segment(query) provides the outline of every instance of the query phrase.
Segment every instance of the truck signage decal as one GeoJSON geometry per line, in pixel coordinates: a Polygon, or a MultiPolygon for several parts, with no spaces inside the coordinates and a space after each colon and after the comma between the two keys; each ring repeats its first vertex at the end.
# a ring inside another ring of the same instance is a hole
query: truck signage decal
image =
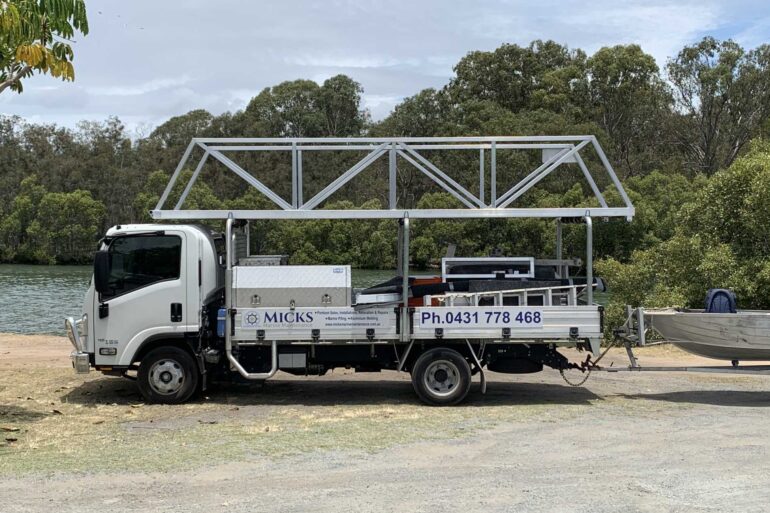
{"type": "Polygon", "coordinates": [[[265,325],[278,324],[309,324],[313,322],[314,318],[313,312],[298,312],[294,311],[284,312],[269,311],[264,312],[263,321],[265,325]]]}
{"type": "Polygon", "coordinates": [[[529,307],[440,307],[419,309],[415,313],[416,322],[419,327],[428,329],[449,327],[454,328],[543,328],[543,311],[537,308],[529,307]]]}
{"type": "Polygon", "coordinates": [[[392,310],[382,309],[373,309],[362,311],[356,311],[352,308],[330,309],[315,309],[311,308],[299,309],[278,309],[266,308],[264,309],[238,309],[241,316],[240,327],[246,329],[289,329],[293,328],[306,329],[358,329],[377,328],[384,329],[393,327],[395,323],[395,314],[392,310]]]}

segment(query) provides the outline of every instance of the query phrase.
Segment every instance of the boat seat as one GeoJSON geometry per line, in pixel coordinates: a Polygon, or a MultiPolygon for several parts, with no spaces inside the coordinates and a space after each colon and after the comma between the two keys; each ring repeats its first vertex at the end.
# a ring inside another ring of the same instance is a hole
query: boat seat
{"type": "Polygon", "coordinates": [[[726,289],[710,289],[707,293],[705,304],[705,313],[737,313],[737,301],[735,293],[733,291],[726,289]]]}

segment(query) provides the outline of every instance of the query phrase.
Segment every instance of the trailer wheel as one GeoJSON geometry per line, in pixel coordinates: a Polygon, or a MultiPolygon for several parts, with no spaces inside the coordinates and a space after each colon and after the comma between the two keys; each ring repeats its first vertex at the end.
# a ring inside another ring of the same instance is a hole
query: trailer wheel
{"type": "Polygon", "coordinates": [[[412,383],[416,393],[422,401],[430,405],[453,405],[459,403],[466,397],[471,385],[471,370],[469,364],[461,354],[452,349],[440,347],[428,350],[419,357],[412,368],[412,383]]]}
{"type": "Polygon", "coordinates": [[[155,348],[142,358],[137,375],[137,382],[140,392],[148,402],[167,404],[179,404],[187,401],[197,391],[199,380],[199,372],[195,362],[188,352],[180,348],[172,346],[155,348]]]}

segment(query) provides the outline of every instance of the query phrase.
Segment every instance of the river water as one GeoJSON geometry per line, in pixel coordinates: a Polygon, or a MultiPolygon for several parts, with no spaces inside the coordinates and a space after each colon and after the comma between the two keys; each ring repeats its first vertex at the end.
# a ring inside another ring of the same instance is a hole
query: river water
{"type": "MultiPolygon", "coordinates": [[[[64,318],[68,316],[78,317],[81,315],[83,299],[91,277],[92,270],[91,266],[45,266],[23,265],[0,265],[0,333],[17,333],[32,334],[36,333],[57,334],[64,334],[64,318]]],[[[369,270],[352,269],[352,287],[368,287],[385,281],[397,275],[394,270],[369,270]]],[[[599,304],[605,304],[610,295],[596,292],[595,299],[599,304]]]]}
{"type": "MultiPolygon", "coordinates": [[[[0,333],[43,333],[64,334],[64,318],[68,316],[79,317],[81,313],[83,299],[91,277],[91,266],[44,266],[22,265],[0,265],[0,333]]],[[[368,287],[392,278],[396,273],[392,270],[365,270],[353,269],[352,281],[354,287],[368,287]]]]}

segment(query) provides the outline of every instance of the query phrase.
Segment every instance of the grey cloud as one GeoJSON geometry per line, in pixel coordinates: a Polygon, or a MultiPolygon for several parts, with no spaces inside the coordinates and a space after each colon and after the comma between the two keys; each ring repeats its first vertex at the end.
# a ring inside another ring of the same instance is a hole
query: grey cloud
{"type": "MultiPolygon", "coordinates": [[[[75,43],[77,83],[61,83],[47,77],[36,77],[27,82],[24,95],[0,94],[0,111],[72,126],[77,119],[117,115],[130,127],[156,123],[199,107],[215,113],[243,108],[250,97],[265,87],[296,78],[309,78],[319,81],[342,72],[361,82],[365,89],[364,101],[376,120],[385,116],[399,100],[427,87],[441,87],[452,76],[452,67],[467,51],[492,49],[507,41],[524,45],[534,38],[553,39],[591,52],[605,45],[638,42],[661,63],[684,44],[723,26],[735,26],[740,16],[758,19],[770,15],[766,3],[756,0],[723,1],[719,0],[686,0],[682,2],[602,0],[590,2],[572,0],[529,2],[518,0],[491,0],[486,2],[337,0],[260,1],[256,2],[185,0],[183,9],[179,2],[140,0],[129,2],[88,0],[91,34],[75,43]]],[[[767,25],[760,24],[744,32],[754,40],[760,39],[767,25]]]]}

